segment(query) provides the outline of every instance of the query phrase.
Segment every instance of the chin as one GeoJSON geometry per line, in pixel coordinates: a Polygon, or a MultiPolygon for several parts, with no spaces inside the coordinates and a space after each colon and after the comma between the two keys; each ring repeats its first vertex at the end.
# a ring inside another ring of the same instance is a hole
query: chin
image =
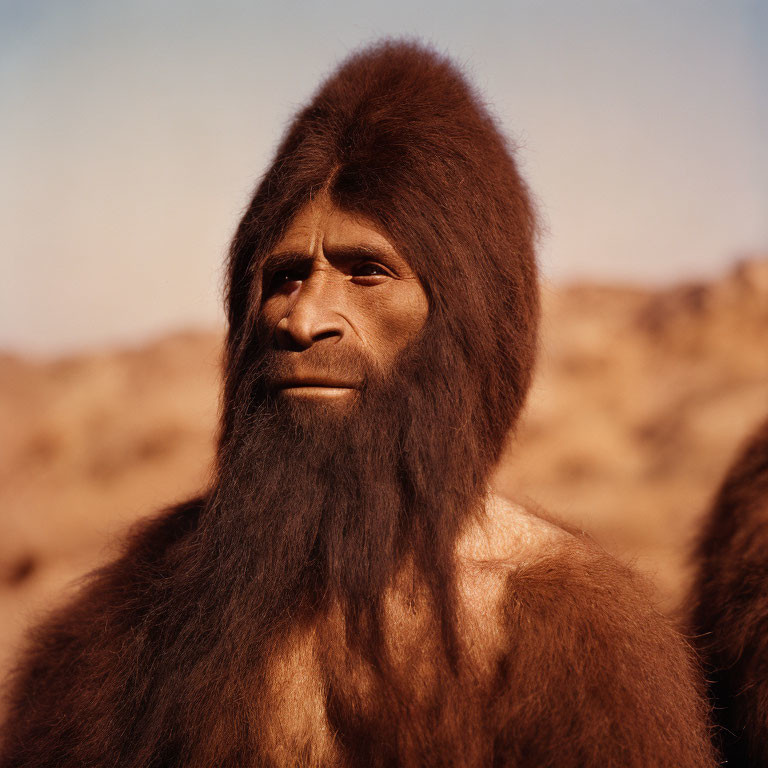
{"type": "Polygon", "coordinates": [[[354,389],[340,388],[298,387],[279,390],[274,400],[274,407],[286,417],[290,423],[299,424],[309,428],[313,425],[321,427],[335,423],[340,426],[339,422],[352,417],[357,412],[360,401],[360,392],[354,389]]]}

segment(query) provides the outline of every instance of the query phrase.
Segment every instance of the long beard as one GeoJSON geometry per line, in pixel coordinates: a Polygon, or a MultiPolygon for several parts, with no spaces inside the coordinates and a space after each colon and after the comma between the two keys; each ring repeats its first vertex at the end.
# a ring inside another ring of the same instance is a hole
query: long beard
{"type": "Polygon", "coordinates": [[[385,374],[359,359],[335,360],[336,370],[352,370],[364,380],[359,392],[345,404],[308,402],[272,395],[271,385],[286,363],[281,353],[265,352],[242,378],[234,408],[233,428],[220,450],[218,479],[206,519],[211,551],[220,553],[221,567],[247,576],[246,591],[258,595],[251,616],[264,633],[274,632],[287,621],[335,601],[347,618],[348,639],[375,654],[381,647],[383,595],[407,560],[415,564],[415,577],[432,596],[449,654],[455,651],[452,635],[453,548],[462,525],[481,503],[491,465],[490,452],[476,418],[480,398],[471,376],[444,347],[426,335],[405,351],[385,374]]]}
{"type": "Polygon", "coordinates": [[[347,605],[369,604],[377,585],[389,580],[394,564],[401,559],[405,525],[403,489],[396,446],[401,442],[400,427],[391,409],[384,408],[380,418],[371,407],[370,389],[342,409],[335,405],[268,398],[257,404],[247,421],[254,426],[236,434],[226,471],[220,477],[211,514],[218,535],[243,550],[252,585],[258,585],[264,618],[279,623],[281,618],[316,609],[331,599],[347,605]]]}
{"type": "MultiPolygon", "coordinates": [[[[482,419],[482,394],[475,379],[449,347],[425,336],[404,354],[386,377],[370,373],[355,402],[342,409],[285,403],[267,395],[270,365],[258,360],[242,375],[229,406],[232,426],[220,444],[219,465],[211,493],[190,530],[170,546],[157,564],[142,561],[135,564],[145,588],[136,599],[149,605],[141,625],[122,638],[128,681],[121,688],[118,717],[126,734],[139,734],[143,752],[164,765],[249,765],[271,715],[269,664],[289,630],[330,608],[341,610],[345,636],[334,640],[377,678],[380,691],[397,691],[385,641],[385,596],[406,562],[413,565],[413,587],[428,604],[441,670],[457,672],[462,658],[455,631],[454,549],[460,529],[480,506],[496,448],[488,443],[482,419]]],[[[124,608],[132,616],[137,608],[129,603],[124,608]]]]}

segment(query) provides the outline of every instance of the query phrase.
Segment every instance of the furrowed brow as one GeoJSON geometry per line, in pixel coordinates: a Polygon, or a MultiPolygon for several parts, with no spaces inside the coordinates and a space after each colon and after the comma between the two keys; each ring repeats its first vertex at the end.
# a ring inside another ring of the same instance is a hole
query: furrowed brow
{"type": "Polygon", "coordinates": [[[379,262],[398,274],[411,269],[408,263],[392,246],[373,246],[361,244],[349,246],[342,245],[325,248],[326,257],[332,260],[349,262],[363,260],[371,260],[379,262]]]}
{"type": "Polygon", "coordinates": [[[358,258],[401,259],[394,249],[378,246],[370,246],[361,244],[352,246],[339,246],[325,247],[326,254],[338,258],[358,258]]]}
{"type": "Polygon", "coordinates": [[[292,251],[287,251],[269,254],[265,258],[261,267],[262,271],[269,272],[275,272],[280,270],[297,268],[312,262],[312,257],[303,253],[292,251]]]}

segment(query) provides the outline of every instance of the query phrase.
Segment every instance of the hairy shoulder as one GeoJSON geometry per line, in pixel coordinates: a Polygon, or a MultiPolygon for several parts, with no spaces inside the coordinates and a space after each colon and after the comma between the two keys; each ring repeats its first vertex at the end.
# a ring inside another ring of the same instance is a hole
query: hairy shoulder
{"type": "Polygon", "coordinates": [[[461,572],[465,614],[473,618],[470,647],[493,681],[492,710],[488,712],[499,735],[495,747],[499,763],[571,766],[616,765],[633,766],[708,766],[714,764],[707,728],[708,709],[704,700],[699,672],[687,642],[656,608],[647,581],[579,533],[566,530],[542,516],[501,500],[494,500],[483,526],[465,539],[461,572]]]}
{"type": "Polygon", "coordinates": [[[715,765],[708,733],[709,708],[703,693],[702,675],[688,643],[656,608],[645,581],[626,567],[589,546],[577,547],[571,551],[561,551],[509,572],[500,602],[501,635],[507,640],[498,657],[494,717],[498,717],[498,749],[504,764],[524,763],[569,766],[615,765],[632,766],[698,767],[715,765]]]}
{"type": "Polygon", "coordinates": [[[558,524],[541,511],[535,512],[497,496],[490,496],[483,516],[465,531],[458,548],[460,583],[467,606],[475,606],[483,617],[503,615],[506,622],[541,620],[551,626],[581,624],[596,629],[622,625],[625,634],[635,629],[646,637],[658,627],[661,634],[667,635],[672,631],[669,622],[657,611],[650,586],[646,579],[606,552],[586,535],[558,524]]]}
{"type": "Polygon", "coordinates": [[[157,514],[134,525],[129,531],[122,544],[122,551],[114,560],[88,574],[83,581],[83,587],[74,599],[74,604],[58,612],[64,615],[77,613],[78,609],[92,611],[102,608],[112,616],[121,609],[136,616],[139,606],[137,600],[150,597],[152,584],[163,584],[173,567],[171,559],[176,547],[196,527],[205,502],[204,497],[197,497],[163,510],[157,514]]]}
{"type": "MultiPolygon", "coordinates": [[[[111,738],[121,702],[131,702],[130,691],[138,684],[144,664],[139,661],[142,649],[151,650],[149,618],[157,613],[158,597],[169,574],[175,547],[196,525],[205,500],[192,499],[137,525],[124,542],[122,555],[89,575],[71,602],[54,610],[29,636],[24,651],[6,686],[4,706],[6,718],[0,730],[0,765],[121,765],[119,741],[111,738]]],[[[152,663],[152,657],[145,653],[146,664],[152,663]]]]}
{"type": "Polygon", "coordinates": [[[495,495],[489,495],[484,509],[465,529],[457,545],[458,586],[466,637],[470,638],[478,661],[491,658],[506,647],[511,626],[519,619],[529,626],[538,621],[538,613],[548,622],[554,615],[564,616],[569,605],[583,601],[579,616],[584,619],[596,608],[608,610],[614,599],[596,598],[595,593],[606,578],[591,579],[588,575],[592,566],[596,574],[606,569],[616,571],[624,579],[621,566],[606,556],[585,536],[557,524],[543,515],[495,495]],[[556,614],[544,607],[544,603],[559,605],[556,614]]]}
{"type": "Polygon", "coordinates": [[[688,675],[692,661],[688,644],[656,606],[651,586],[645,578],[612,556],[585,535],[565,528],[542,515],[494,496],[489,500],[487,515],[465,533],[459,549],[459,583],[465,620],[478,646],[486,653],[504,648],[512,638],[519,659],[548,653],[561,660],[575,674],[589,669],[608,668],[620,662],[626,670],[631,660],[636,672],[654,673],[655,668],[676,665],[688,675]]]}
{"type": "Polygon", "coordinates": [[[110,646],[117,636],[134,634],[135,626],[152,606],[154,598],[152,585],[162,583],[169,569],[168,556],[175,544],[194,528],[204,503],[203,498],[196,498],[166,510],[134,527],[124,541],[121,554],[111,562],[94,571],[85,578],[79,590],[67,604],[57,607],[30,633],[21,660],[10,681],[18,697],[52,685],[53,676],[67,681],[86,658],[92,666],[100,648],[104,648],[105,674],[110,664],[110,646]]]}

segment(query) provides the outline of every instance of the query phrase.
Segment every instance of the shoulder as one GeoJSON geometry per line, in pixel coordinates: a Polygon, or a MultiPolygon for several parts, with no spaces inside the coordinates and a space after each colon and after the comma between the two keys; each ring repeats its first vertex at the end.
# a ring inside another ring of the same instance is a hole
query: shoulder
{"type": "Polygon", "coordinates": [[[630,655],[654,657],[666,646],[672,647],[680,660],[688,653],[687,645],[668,619],[657,608],[653,591],[647,579],[606,552],[586,535],[559,525],[539,511],[535,512],[498,497],[489,497],[486,515],[466,532],[459,549],[459,584],[466,610],[482,628],[492,616],[492,623],[506,637],[515,637],[520,649],[528,639],[532,642],[529,652],[537,654],[541,635],[550,637],[549,649],[565,657],[575,653],[578,658],[590,646],[594,658],[616,656],[619,648],[631,647],[630,655]]]}
{"type": "Polygon", "coordinates": [[[94,571],[84,578],[79,590],[68,603],[55,608],[31,631],[14,677],[18,687],[22,689],[29,685],[29,678],[40,678],[70,669],[115,632],[131,633],[133,623],[147,610],[151,609],[155,591],[152,586],[162,582],[170,567],[169,556],[180,541],[196,527],[199,516],[205,504],[205,498],[198,497],[172,507],[134,526],[123,541],[120,554],[112,561],[94,571]]]}
{"type": "Polygon", "coordinates": [[[645,582],[616,560],[589,549],[549,556],[509,572],[499,603],[502,642],[497,664],[495,707],[492,717],[498,719],[498,749],[510,765],[516,756],[542,755],[532,763],[582,767],[610,765],[690,768],[714,765],[708,733],[709,708],[704,695],[701,672],[690,646],[668,619],[657,610],[645,582]]]}
{"type": "Polygon", "coordinates": [[[90,614],[99,621],[98,617],[103,611],[112,616],[119,615],[123,609],[136,615],[141,602],[151,600],[155,585],[162,584],[173,568],[173,557],[178,548],[195,530],[206,503],[205,497],[200,496],[172,506],[133,525],[120,543],[117,557],[84,577],[79,591],[70,603],[54,612],[54,623],[67,624],[70,617],[77,617],[78,622],[90,614]]]}
{"type": "MultiPolygon", "coordinates": [[[[702,693],[701,675],[691,649],[669,620],[658,611],[647,581],[578,532],[569,531],[544,517],[501,502],[492,529],[503,540],[487,552],[501,555],[488,566],[496,575],[493,607],[497,611],[494,632],[485,647],[496,652],[494,708],[488,716],[497,721],[499,757],[504,764],[520,762],[581,766],[605,765],[685,767],[714,765],[707,728],[708,708],[702,693]]],[[[477,599],[488,604],[490,590],[477,589],[477,599]]]]}
{"type": "Polygon", "coordinates": [[[489,569],[498,573],[504,584],[505,602],[510,609],[517,605],[533,610],[538,602],[548,606],[546,615],[552,617],[548,603],[557,602],[559,606],[558,615],[567,615],[571,609],[583,618],[595,613],[603,614],[614,613],[625,620],[634,613],[657,615],[649,584],[646,579],[608,553],[583,532],[559,523],[542,509],[527,508],[491,493],[487,499],[484,516],[466,532],[462,545],[463,562],[480,569],[489,569]]]}
{"type": "Polygon", "coordinates": [[[470,520],[458,542],[457,555],[461,563],[515,569],[535,561],[566,545],[576,538],[573,533],[549,519],[539,512],[533,512],[519,504],[490,492],[479,514],[470,520]]]}
{"type": "Polygon", "coordinates": [[[583,582],[599,590],[604,588],[615,591],[623,584],[629,584],[643,592],[649,591],[645,579],[608,553],[586,533],[559,521],[543,509],[530,505],[526,506],[490,492],[486,499],[482,512],[468,524],[458,542],[457,551],[460,567],[475,569],[491,569],[503,574],[505,579],[521,585],[534,582],[540,578],[551,583],[583,582]]]}
{"type": "Polygon", "coordinates": [[[464,531],[457,547],[458,583],[462,604],[477,637],[491,636],[496,643],[511,632],[523,639],[520,629],[538,627],[539,632],[550,632],[557,636],[579,625],[589,632],[591,626],[604,627],[622,618],[629,632],[630,617],[638,613],[638,606],[643,605],[652,610],[648,592],[642,579],[605,552],[585,534],[560,525],[540,510],[533,511],[497,495],[489,495],[481,513],[464,531]]]}
{"type": "MultiPolygon", "coordinates": [[[[85,712],[97,719],[110,717],[111,710],[96,705],[113,679],[130,679],[131,670],[138,667],[130,648],[142,643],[140,627],[146,624],[145,617],[156,611],[163,584],[173,567],[172,561],[176,547],[195,527],[206,500],[197,498],[168,509],[153,518],[139,523],[124,541],[121,556],[86,577],[80,590],[68,604],[57,608],[30,633],[20,659],[6,682],[4,700],[3,751],[0,763],[9,754],[25,754],[32,744],[35,754],[43,754],[51,744],[63,751],[67,743],[74,754],[90,737],[72,723],[86,722],[85,712]]],[[[57,758],[47,753],[46,761],[34,760],[28,764],[58,765],[57,758]]],[[[105,763],[118,764],[106,758],[105,763]]]]}

